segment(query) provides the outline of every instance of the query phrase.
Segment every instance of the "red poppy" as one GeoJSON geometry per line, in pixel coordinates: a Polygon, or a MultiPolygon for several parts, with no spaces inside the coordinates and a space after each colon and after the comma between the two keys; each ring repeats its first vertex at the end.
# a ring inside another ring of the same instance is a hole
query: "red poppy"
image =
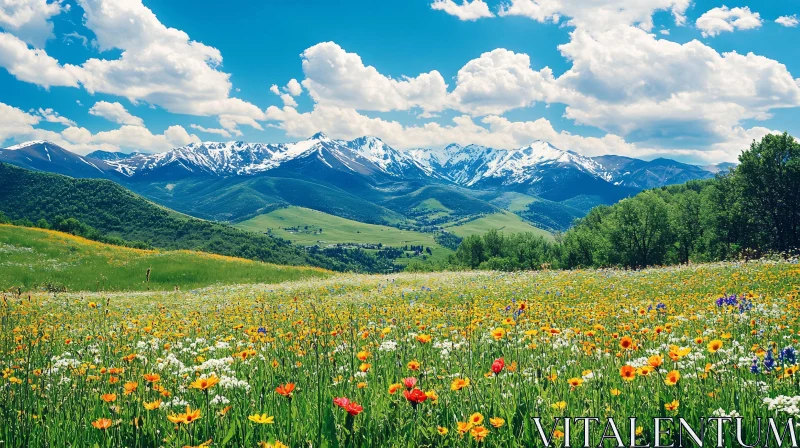
{"type": "Polygon", "coordinates": [[[404,378],[403,381],[404,386],[408,389],[410,389],[414,388],[417,383],[417,379],[413,377],[407,377],[409,378],[404,378]]]}
{"type": "Polygon", "coordinates": [[[496,375],[500,373],[503,369],[505,367],[505,363],[503,358],[497,358],[493,363],[491,367],[492,372],[496,375]]]}
{"type": "Polygon", "coordinates": [[[428,398],[426,394],[420,389],[415,388],[409,391],[404,391],[403,393],[406,399],[414,405],[424,402],[428,398]]]}
{"type": "Polygon", "coordinates": [[[344,408],[350,404],[350,400],[348,398],[342,397],[338,397],[340,398],[335,398],[333,399],[333,403],[337,406],[344,408]]]}
{"type": "Polygon", "coordinates": [[[344,410],[349,414],[353,416],[355,416],[362,412],[364,408],[356,403],[352,402],[348,403],[345,407],[344,405],[344,410]]]}

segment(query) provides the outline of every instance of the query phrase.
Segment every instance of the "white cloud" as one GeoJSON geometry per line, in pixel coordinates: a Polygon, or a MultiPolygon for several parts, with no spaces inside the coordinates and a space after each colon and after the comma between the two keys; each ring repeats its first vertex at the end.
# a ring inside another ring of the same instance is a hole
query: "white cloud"
{"type": "Polygon", "coordinates": [[[206,133],[219,135],[226,138],[231,138],[231,133],[224,129],[211,128],[207,128],[194,124],[190,124],[190,128],[206,133]]]}
{"type": "Polygon", "coordinates": [[[302,87],[300,83],[295,79],[293,78],[287,83],[286,90],[290,95],[294,96],[298,96],[303,93],[302,92],[302,87]]]}
{"type": "Polygon", "coordinates": [[[94,134],[88,130],[73,123],[61,132],[55,132],[35,127],[43,120],[50,121],[49,117],[60,117],[50,110],[44,109],[39,111],[39,115],[34,115],[0,102],[0,143],[7,140],[22,142],[32,140],[47,140],[80,154],[85,154],[98,149],[113,150],[119,150],[123,149],[150,152],[159,152],[200,140],[195,134],[189,134],[182,126],[170,126],[161,134],[153,134],[147,127],[126,125],[114,130],[101,132],[94,134]]]}
{"type": "Polygon", "coordinates": [[[510,0],[510,2],[501,6],[498,16],[524,16],[543,23],[550,22],[559,24],[562,16],[570,17],[567,24],[581,28],[602,31],[621,25],[636,25],[648,31],[653,28],[652,15],[658,11],[670,11],[677,25],[685,24],[685,13],[692,0],[593,0],[589,2],[585,0],[510,0]]]}
{"type": "Polygon", "coordinates": [[[800,23],[798,20],[796,15],[793,15],[789,16],[782,16],[775,20],[776,23],[781,25],[785,27],[795,27],[800,23]]]}
{"type": "Polygon", "coordinates": [[[379,111],[406,110],[416,106],[429,111],[442,110],[446,99],[447,85],[438,70],[421,74],[414,78],[407,77],[397,80],[383,75],[373,67],[364,65],[359,55],[347,52],[334,42],[324,42],[306,49],[302,54],[302,65],[306,78],[302,84],[317,103],[331,106],[379,111]]]}
{"type": "Polygon", "coordinates": [[[482,0],[462,0],[460,5],[453,0],[434,0],[430,7],[435,10],[441,10],[456,17],[460,20],[465,21],[473,21],[482,18],[494,17],[494,15],[489,9],[488,5],[482,0]]]}
{"type": "Polygon", "coordinates": [[[45,42],[53,36],[53,25],[49,21],[51,17],[61,13],[61,0],[50,1],[44,0],[3,0],[0,4],[0,27],[19,37],[24,41],[38,48],[44,48],[45,42]]]}
{"type": "Polygon", "coordinates": [[[94,32],[99,51],[117,49],[122,51],[118,59],[91,58],[79,66],[61,64],[42,50],[30,49],[21,39],[10,33],[0,33],[0,64],[20,80],[44,86],[68,86],[77,87],[79,82],[90,93],[98,92],[125,97],[133,103],[142,101],[165,108],[168,112],[205,116],[225,116],[227,122],[250,125],[265,118],[264,111],[249,102],[230,96],[231,84],[230,75],[218,69],[223,59],[218,49],[191,40],[185,32],[164,26],[150,10],[138,0],[79,0],[79,5],[83,8],[86,27],[94,32]]]}
{"type": "Polygon", "coordinates": [[[744,30],[757,29],[763,24],[759,13],[753,12],[747,7],[738,7],[730,9],[726,6],[710,9],[696,20],[696,27],[701,30],[704,37],[713,37],[718,35],[723,32],[732,32],[737,29],[744,30]]]}
{"type": "Polygon", "coordinates": [[[123,105],[118,102],[114,102],[98,101],[89,109],[89,114],[101,117],[118,124],[122,124],[138,126],[144,126],[144,123],[142,119],[131,114],[125,109],[123,105]]]}
{"type": "Polygon", "coordinates": [[[458,71],[456,86],[449,98],[449,104],[452,108],[475,115],[499,114],[515,108],[528,106],[547,97],[546,91],[554,81],[552,71],[546,68],[539,72],[531,69],[528,55],[502,49],[496,49],[470,61],[458,71]]]}
{"type": "Polygon", "coordinates": [[[734,52],[721,54],[697,40],[681,44],[662,39],[633,27],[619,27],[602,33],[591,33],[579,29],[572,32],[570,43],[560,46],[561,53],[573,62],[572,67],[556,81],[558,87],[547,100],[567,104],[566,116],[579,123],[595,126],[610,132],[638,140],[668,140],[699,143],[714,136],[717,126],[732,127],[747,119],[769,119],[771,109],[800,106],[800,87],[784,65],[770,59],[752,54],[743,55],[734,52]]]}
{"type": "Polygon", "coordinates": [[[0,32],[0,66],[4,67],[19,80],[36,84],[48,89],[52,86],[62,86],[77,87],[80,68],[72,65],[61,66],[58,61],[51,57],[43,50],[29,48],[25,42],[12,34],[0,32]]]}
{"type": "Polygon", "coordinates": [[[74,126],[75,122],[67,118],[62,116],[51,108],[39,108],[37,112],[39,116],[43,118],[46,122],[57,123],[61,124],[65,126],[74,126]]]}

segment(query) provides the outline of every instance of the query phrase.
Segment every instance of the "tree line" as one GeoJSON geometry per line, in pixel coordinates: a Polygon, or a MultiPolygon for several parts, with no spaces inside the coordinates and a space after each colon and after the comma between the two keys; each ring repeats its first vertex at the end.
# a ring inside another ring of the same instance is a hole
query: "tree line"
{"type": "Polygon", "coordinates": [[[551,240],[530,234],[504,235],[496,231],[465,238],[449,261],[449,267],[509,270],[555,268],[623,267],[636,269],[651,266],[759,257],[769,253],[785,253],[800,247],[800,144],[791,136],[786,133],[780,135],[768,135],[740,154],[738,166],[709,180],[696,181],[646,191],[613,205],[596,207],[570,229],[551,240]]]}

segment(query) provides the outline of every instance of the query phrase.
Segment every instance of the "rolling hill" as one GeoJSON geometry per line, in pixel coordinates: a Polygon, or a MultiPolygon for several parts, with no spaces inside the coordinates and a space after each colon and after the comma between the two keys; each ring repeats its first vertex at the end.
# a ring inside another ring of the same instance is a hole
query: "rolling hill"
{"type": "Polygon", "coordinates": [[[504,233],[525,233],[529,232],[552,239],[553,235],[551,233],[535,227],[521,218],[517,215],[507,211],[494,213],[460,224],[445,227],[446,230],[462,238],[473,235],[483,234],[493,229],[497,230],[504,233]]]}
{"type": "Polygon", "coordinates": [[[54,174],[35,172],[0,163],[0,210],[12,219],[27,219],[34,222],[43,219],[54,222],[61,218],[75,218],[108,236],[118,237],[128,241],[140,241],[159,248],[172,250],[187,249],[289,265],[307,265],[323,267],[336,267],[335,262],[318,255],[313,255],[287,241],[247,232],[225,225],[189,217],[155,204],[108,180],[76,179],[54,174]]]}
{"type": "Polygon", "coordinates": [[[255,283],[271,283],[329,276],[330,272],[318,268],[281,266],[243,259],[190,251],[141,250],[104,244],[60,232],[0,224],[0,267],[4,275],[0,276],[0,291],[18,287],[23,290],[42,289],[53,291],[70,290],[92,291],[143,290],[159,290],[188,289],[218,284],[255,283]],[[150,269],[150,279],[146,281],[147,270],[150,269]]]}

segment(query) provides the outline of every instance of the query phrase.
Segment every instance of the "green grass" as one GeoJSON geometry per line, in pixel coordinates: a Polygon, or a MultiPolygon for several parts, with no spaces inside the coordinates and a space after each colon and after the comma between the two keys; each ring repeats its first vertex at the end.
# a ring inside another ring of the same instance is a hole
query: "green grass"
{"type": "Polygon", "coordinates": [[[281,266],[242,259],[189,251],[154,251],[133,249],[103,244],[59,232],[6,225],[0,225],[0,289],[5,290],[18,287],[27,290],[45,287],[49,284],[54,287],[64,286],[69,290],[102,290],[125,291],[158,290],[189,289],[216,284],[259,283],[273,283],[317,277],[327,277],[330,272],[315,268],[281,266]],[[145,283],[146,270],[151,267],[150,283],[145,283]]]}
{"type": "Polygon", "coordinates": [[[484,234],[490,230],[495,229],[507,234],[514,233],[518,233],[531,232],[549,238],[553,238],[551,233],[535,227],[521,219],[519,216],[509,212],[501,212],[488,215],[461,225],[453,226],[446,229],[451,232],[462,238],[467,236],[484,234]]]}
{"type": "Polygon", "coordinates": [[[434,247],[436,244],[431,234],[397,229],[393,227],[363,223],[347,219],[310,209],[292,206],[267,213],[236,224],[241,229],[257,232],[266,232],[269,228],[274,235],[302,245],[312,245],[319,244],[323,247],[328,244],[345,243],[381,243],[386,246],[422,245],[434,247]],[[292,232],[283,229],[297,227],[303,228],[302,232],[292,232]],[[315,231],[321,228],[323,233],[315,233],[315,231]],[[308,226],[307,232],[304,227],[308,226]]]}
{"type": "Polygon", "coordinates": [[[535,197],[521,193],[515,192],[506,192],[489,202],[494,205],[512,212],[517,212],[527,210],[529,204],[537,200],[535,197]]]}

